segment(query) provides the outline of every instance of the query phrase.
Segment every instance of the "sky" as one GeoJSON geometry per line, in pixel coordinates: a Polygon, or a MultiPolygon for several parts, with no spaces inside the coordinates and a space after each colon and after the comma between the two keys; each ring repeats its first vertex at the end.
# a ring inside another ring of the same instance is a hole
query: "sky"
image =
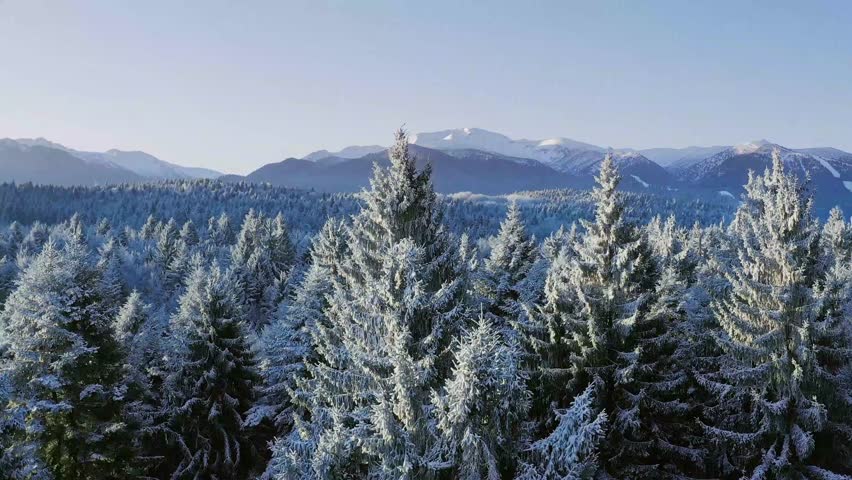
{"type": "Polygon", "coordinates": [[[336,150],[349,145],[390,144],[393,131],[403,123],[412,133],[473,126],[500,132],[514,138],[566,137],[603,146],[639,148],[698,145],[728,145],[763,138],[791,147],[832,146],[852,152],[852,2],[844,1],[468,1],[288,0],[260,1],[0,0],[0,137],[43,137],[81,150],[143,150],[171,162],[244,174],[262,165],[321,149],[336,150]]]}

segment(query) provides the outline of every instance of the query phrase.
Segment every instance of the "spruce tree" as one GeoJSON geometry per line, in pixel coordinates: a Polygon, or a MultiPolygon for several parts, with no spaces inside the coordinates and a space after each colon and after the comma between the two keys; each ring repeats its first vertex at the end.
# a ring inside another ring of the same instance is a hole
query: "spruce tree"
{"type": "Polygon", "coordinates": [[[269,291],[285,280],[295,260],[295,255],[288,231],[280,214],[274,219],[269,219],[251,209],[245,218],[236,243],[232,249],[231,266],[238,278],[242,287],[240,300],[247,314],[250,326],[259,330],[270,321],[269,316],[280,300],[274,291],[269,291]]]}
{"type": "Polygon", "coordinates": [[[198,478],[248,478],[256,466],[256,446],[243,426],[243,418],[255,399],[259,378],[256,368],[254,354],[248,341],[240,307],[235,297],[235,287],[230,276],[214,265],[208,269],[198,267],[191,274],[186,291],[181,298],[178,312],[172,319],[172,331],[179,339],[179,351],[166,385],[168,398],[166,432],[174,447],[173,456],[163,467],[164,474],[173,479],[198,478]]]}
{"type": "Polygon", "coordinates": [[[477,291],[489,318],[506,337],[514,337],[514,327],[523,311],[519,303],[524,295],[521,291],[523,283],[537,259],[538,251],[534,239],[529,237],[525,230],[519,209],[516,203],[511,203],[489,256],[484,262],[480,277],[476,283],[477,291]]]}
{"type": "Polygon", "coordinates": [[[122,350],[125,361],[122,367],[121,387],[124,403],[123,419],[130,429],[135,450],[135,457],[132,465],[140,475],[155,471],[165,454],[164,446],[155,435],[156,425],[160,417],[163,395],[163,382],[166,372],[167,325],[151,315],[149,306],[144,304],[139,293],[133,290],[115,316],[113,324],[113,333],[122,350]]]}
{"type": "Polygon", "coordinates": [[[62,248],[50,241],[22,275],[17,288],[10,297],[3,313],[9,360],[7,374],[13,389],[12,404],[25,415],[25,433],[14,448],[36,451],[38,460],[54,477],[67,479],[90,478],[119,478],[127,475],[131,451],[128,432],[122,420],[121,351],[111,334],[111,322],[103,301],[98,272],[90,262],[87,247],[73,240],[62,248]]]}
{"type": "Polygon", "coordinates": [[[437,427],[445,444],[444,449],[453,468],[453,478],[472,480],[486,478],[502,478],[512,473],[517,456],[521,429],[529,404],[529,393],[526,389],[526,379],[520,369],[518,352],[512,344],[507,345],[499,332],[486,317],[482,316],[475,326],[456,343],[453,372],[440,392],[434,394],[434,403],[437,414],[437,427]]]}
{"type": "MultiPolygon", "coordinates": [[[[534,390],[534,396],[549,401],[559,409],[595,378],[600,378],[601,388],[597,401],[609,419],[601,466],[608,474],[618,477],[642,475],[651,444],[640,431],[639,397],[633,388],[635,369],[638,360],[636,328],[644,319],[657,276],[648,245],[637,229],[624,218],[624,200],[616,190],[621,177],[608,154],[602,164],[592,196],[596,200],[595,220],[581,222],[585,230],[581,242],[575,247],[576,255],[569,259],[568,249],[563,249],[551,267],[545,289],[545,303],[532,312],[531,323],[540,333],[534,344],[542,360],[539,375],[540,394],[534,390]]],[[[538,410],[540,415],[546,410],[543,405],[538,410]]]]}
{"type": "MultiPolygon", "coordinates": [[[[332,292],[334,268],[344,257],[346,249],[345,240],[345,225],[334,219],[330,219],[314,239],[311,254],[311,265],[291,298],[282,299],[270,324],[263,329],[260,338],[260,370],[264,380],[261,394],[246,421],[247,426],[257,427],[266,422],[271,423],[273,435],[279,436],[288,434],[293,422],[293,416],[302,413],[293,411],[294,405],[299,402],[291,397],[297,394],[297,381],[304,378],[307,362],[316,360],[315,341],[321,350],[326,338],[319,331],[328,327],[323,316],[328,304],[327,298],[332,292]]],[[[278,454],[281,444],[272,448],[273,454],[278,454]]]]}
{"type": "Polygon", "coordinates": [[[572,401],[569,408],[555,411],[556,427],[548,436],[535,442],[529,447],[516,479],[521,480],[589,480],[597,478],[600,468],[600,460],[598,453],[605,438],[608,421],[607,414],[599,409],[597,395],[602,386],[600,379],[595,379],[585,390],[572,401]]]}
{"type": "Polygon", "coordinates": [[[307,384],[311,384],[312,401],[308,403],[310,423],[296,422],[300,436],[290,442],[288,458],[297,460],[299,451],[311,451],[311,475],[324,479],[344,474],[374,478],[419,478],[441,466],[433,464],[436,439],[433,420],[428,415],[431,390],[440,386],[450,370],[449,346],[468,313],[464,303],[468,288],[459,274],[463,269],[455,242],[441,224],[442,208],[432,188],[429,167],[418,173],[409,151],[406,133],[400,131],[390,152],[391,166],[386,169],[376,166],[370,189],[362,193],[364,208],[354,219],[348,234],[349,252],[341,263],[325,315],[332,337],[316,354],[323,358],[309,364],[307,384]]]}
{"type": "Polygon", "coordinates": [[[170,329],[175,340],[170,358],[172,369],[165,381],[167,430],[181,451],[177,459],[173,461],[169,475],[175,478],[182,478],[187,475],[246,475],[252,461],[254,446],[249,442],[248,433],[242,431],[244,413],[252,404],[258,379],[254,364],[254,353],[249,346],[233,276],[220,270],[215,264],[207,269],[201,257],[195,256],[192,262],[194,266],[187,280],[187,288],[180,300],[178,310],[171,320],[170,329]],[[207,411],[216,413],[208,417],[207,411]]]}
{"type": "MultiPolygon", "coordinates": [[[[814,453],[832,447],[824,443],[829,427],[828,403],[833,395],[825,390],[839,387],[833,383],[833,365],[825,363],[826,357],[819,353],[821,347],[816,339],[839,325],[835,318],[822,318],[816,307],[814,287],[818,276],[818,227],[812,216],[812,202],[794,175],[786,173],[778,151],[773,153],[773,166],[761,176],[750,175],[743,204],[738,209],[732,228],[738,242],[738,260],[728,275],[732,288],[725,298],[713,306],[723,331],[719,340],[730,360],[721,373],[731,386],[732,394],[743,397],[746,411],[738,430],[715,428],[709,430],[732,443],[734,450],[734,460],[750,478],[832,478],[829,469],[843,463],[814,453]]],[[[834,473],[849,473],[847,469],[834,473]]]]}
{"type": "Polygon", "coordinates": [[[127,295],[127,288],[124,276],[126,267],[124,261],[124,253],[123,249],[114,238],[110,238],[107,242],[102,245],[99,251],[99,258],[97,264],[101,280],[101,290],[104,296],[104,300],[108,306],[112,309],[111,314],[116,313],[127,295]]]}

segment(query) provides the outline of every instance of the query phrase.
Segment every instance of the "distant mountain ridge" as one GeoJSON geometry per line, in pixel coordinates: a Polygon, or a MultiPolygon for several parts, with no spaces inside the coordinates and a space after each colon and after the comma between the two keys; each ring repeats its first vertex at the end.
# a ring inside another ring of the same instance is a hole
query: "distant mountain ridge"
{"type": "MultiPolygon", "coordinates": [[[[764,140],[729,146],[633,149],[629,148],[608,148],[563,137],[534,140],[525,139],[515,140],[503,134],[477,128],[460,128],[413,134],[409,138],[411,144],[455,159],[458,164],[451,164],[442,156],[440,162],[432,163],[436,178],[457,175],[459,181],[444,183],[460,190],[482,193],[509,193],[505,190],[520,185],[525,188],[543,188],[539,176],[542,168],[550,169],[554,184],[584,188],[591,186],[601,161],[608,152],[612,155],[622,174],[622,187],[628,190],[708,193],[736,198],[742,193],[750,170],[761,172],[771,164],[772,151],[777,149],[794,172],[804,177],[809,176],[818,206],[852,202],[852,154],[830,147],[792,149],[764,140]],[[510,170],[512,175],[520,175],[521,179],[506,180],[508,163],[514,163],[523,168],[510,170]],[[478,179],[471,177],[470,168],[481,168],[478,179]]],[[[338,152],[318,151],[304,158],[313,165],[301,165],[297,159],[289,159],[272,168],[265,167],[245,177],[229,176],[228,179],[244,179],[288,186],[354,191],[364,185],[366,168],[362,162],[374,160],[382,147],[349,147],[338,152]],[[364,151],[371,152],[357,158],[364,151]]]]}
{"type": "Polygon", "coordinates": [[[140,151],[124,151],[113,149],[103,152],[79,151],[43,138],[27,139],[6,139],[0,139],[0,181],[30,182],[42,184],[75,185],[95,185],[113,183],[123,183],[159,180],[217,178],[221,173],[211,169],[191,167],[186,167],[161,160],[154,156],[140,151]]]}
{"type": "MultiPolygon", "coordinates": [[[[413,145],[411,149],[417,160],[418,167],[422,168],[427,164],[431,165],[433,172],[432,180],[436,190],[441,193],[451,193],[467,191],[488,194],[503,194],[521,190],[577,187],[582,188],[591,184],[572,175],[560,172],[533,160],[519,159],[477,150],[466,153],[459,150],[446,152],[413,145]]],[[[269,183],[274,185],[318,190],[328,192],[356,192],[368,186],[374,163],[385,165],[389,164],[387,149],[355,159],[326,157],[318,161],[291,158],[283,161],[266,165],[244,177],[233,175],[220,178],[226,181],[243,181],[269,183]]]]}
{"type": "MultiPolygon", "coordinates": [[[[637,149],[604,147],[563,137],[516,140],[502,134],[478,128],[460,128],[412,134],[409,141],[420,166],[432,165],[435,188],[442,193],[468,192],[484,194],[506,194],[522,190],[561,188],[591,188],[604,155],[611,154],[622,173],[622,189],[643,192],[677,192],[688,195],[706,195],[739,198],[751,170],[759,173],[770,166],[773,151],[778,150],[789,170],[803,178],[808,177],[818,208],[824,209],[837,204],[852,206],[852,154],[832,147],[792,149],[764,139],[730,146],[637,149]]],[[[299,159],[292,158],[266,165],[247,175],[221,175],[213,170],[185,167],[163,161],[145,152],[112,150],[101,152],[78,151],[42,138],[0,141],[0,180],[65,185],[94,185],[170,179],[219,178],[223,181],[249,181],[329,192],[355,192],[367,186],[374,162],[387,164],[387,150],[379,145],[350,146],[337,151],[319,150],[299,159]]]]}

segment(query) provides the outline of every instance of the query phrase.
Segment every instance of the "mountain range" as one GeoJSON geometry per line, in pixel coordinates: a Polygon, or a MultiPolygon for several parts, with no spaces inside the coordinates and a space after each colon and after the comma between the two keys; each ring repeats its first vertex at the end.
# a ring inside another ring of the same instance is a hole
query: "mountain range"
{"type": "MultiPolygon", "coordinates": [[[[691,196],[698,195],[739,198],[751,170],[760,173],[771,165],[772,152],[778,149],[788,170],[810,179],[809,184],[819,208],[826,209],[837,204],[852,206],[852,154],[833,148],[812,148],[794,149],[764,140],[724,146],[637,149],[604,147],[560,137],[537,140],[515,140],[498,133],[476,128],[464,128],[412,134],[409,138],[413,151],[421,163],[432,163],[435,189],[443,193],[466,191],[489,194],[510,193],[514,191],[553,188],[587,188],[592,186],[601,162],[607,153],[612,154],[623,176],[622,187],[627,190],[691,196]]],[[[328,191],[356,191],[367,186],[373,162],[387,163],[387,152],[382,146],[350,146],[340,152],[318,151],[299,159],[292,158],[266,165],[244,177],[227,175],[223,180],[265,182],[279,185],[328,191]]]]}
{"type": "Polygon", "coordinates": [[[78,151],[42,138],[30,139],[7,139],[0,139],[0,182],[14,181],[19,183],[28,182],[69,186],[76,185],[97,185],[179,179],[216,178],[223,175],[219,172],[203,168],[186,167],[167,162],[141,151],[124,151],[113,149],[103,152],[78,151]]]}
{"type": "MultiPolygon", "coordinates": [[[[499,133],[476,128],[461,128],[409,135],[409,139],[420,166],[431,164],[435,189],[441,193],[470,192],[486,194],[505,194],[517,191],[559,188],[590,188],[604,155],[611,154],[623,175],[623,189],[673,195],[699,195],[738,198],[751,170],[760,173],[771,165],[772,151],[779,151],[787,168],[803,177],[808,177],[818,208],[825,209],[837,204],[852,206],[852,154],[830,147],[793,149],[765,140],[724,146],[637,149],[604,147],[560,137],[537,140],[513,139],[499,133]]],[[[112,150],[104,152],[86,152],[74,150],[44,139],[0,140],[0,181],[27,181],[65,185],[84,185],[149,181],[167,179],[218,178],[224,181],[249,181],[329,192],[356,192],[368,185],[374,163],[388,164],[387,148],[378,145],[350,146],[336,152],[321,150],[305,156],[268,164],[245,176],[220,174],[212,170],[185,167],[163,161],[147,153],[112,150]]]]}

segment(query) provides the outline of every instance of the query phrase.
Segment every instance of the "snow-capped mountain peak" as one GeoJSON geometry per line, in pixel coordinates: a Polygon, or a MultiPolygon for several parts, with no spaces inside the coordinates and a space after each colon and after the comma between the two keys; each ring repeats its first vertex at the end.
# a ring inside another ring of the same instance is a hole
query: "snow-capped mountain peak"
{"type": "Polygon", "coordinates": [[[365,146],[352,146],[346,147],[339,151],[335,152],[331,152],[327,150],[319,150],[311,153],[302,158],[303,160],[316,161],[322,160],[331,157],[347,159],[353,159],[362,157],[369,154],[381,152],[387,148],[377,145],[367,145],[365,146]]]}
{"type": "Polygon", "coordinates": [[[540,140],[519,139],[515,140],[502,134],[478,128],[462,128],[414,134],[410,138],[410,143],[429,148],[443,150],[474,149],[516,158],[533,159],[559,169],[565,158],[577,152],[596,152],[596,157],[599,152],[605,151],[600,147],[562,137],[556,137],[540,140]]]}
{"type": "Polygon", "coordinates": [[[764,139],[759,139],[761,140],[756,140],[739,144],[732,147],[734,151],[738,154],[752,153],[762,149],[771,148],[783,148],[778,145],[764,139]]]}

